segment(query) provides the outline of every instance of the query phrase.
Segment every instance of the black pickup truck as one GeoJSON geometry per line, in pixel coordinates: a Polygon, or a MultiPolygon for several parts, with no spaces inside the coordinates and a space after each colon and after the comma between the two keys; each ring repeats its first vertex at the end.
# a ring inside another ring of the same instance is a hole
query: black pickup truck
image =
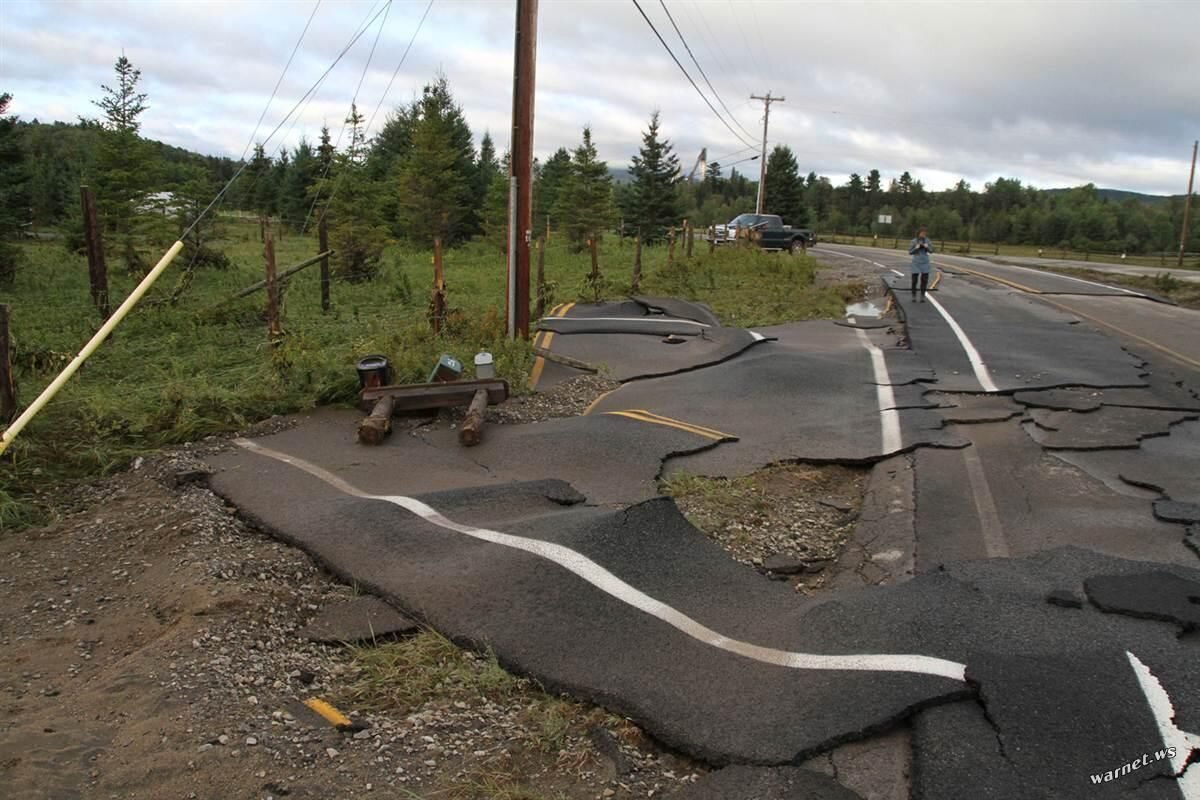
{"type": "Polygon", "coordinates": [[[758,232],[759,246],[765,250],[787,250],[793,253],[802,252],[806,247],[816,244],[816,238],[811,230],[786,226],[778,215],[758,214],[747,213],[740,215],[726,225],[716,226],[716,242],[721,243],[735,241],[740,231],[758,232]]]}

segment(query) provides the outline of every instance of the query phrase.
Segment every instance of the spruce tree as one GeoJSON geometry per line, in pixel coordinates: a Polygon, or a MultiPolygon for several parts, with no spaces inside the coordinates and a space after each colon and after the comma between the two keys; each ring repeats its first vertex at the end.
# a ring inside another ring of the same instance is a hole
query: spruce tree
{"type": "Polygon", "coordinates": [[[559,189],[554,214],[561,222],[555,227],[566,232],[571,249],[577,251],[583,249],[588,239],[594,238],[598,240],[612,223],[612,181],[606,162],[600,161],[592,139],[590,127],[584,127],[580,146],[575,149],[569,172],[559,189]]]}
{"type": "MultiPolygon", "coordinates": [[[[381,184],[367,179],[366,157],[367,147],[362,116],[353,104],[345,123],[350,129],[350,140],[344,153],[335,154],[329,177],[317,184],[316,190],[324,197],[330,217],[330,246],[337,251],[334,260],[337,275],[347,281],[363,281],[371,279],[378,273],[387,237],[380,210],[381,184]]],[[[327,209],[320,209],[319,214],[325,214],[327,209]]]]}
{"type": "Polygon", "coordinates": [[[797,162],[790,148],[784,145],[776,145],[768,158],[766,174],[766,186],[764,204],[767,212],[778,214],[789,224],[797,226],[805,224],[807,215],[804,206],[803,181],[799,175],[797,162]]]}
{"type": "Polygon", "coordinates": [[[630,172],[633,177],[632,208],[634,213],[633,224],[641,228],[643,239],[653,241],[664,236],[667,229],[679,223],[678,194],[677,187],[680,177],[679,163],[669,140],[659,139],[659,112],[655,111],[651,117],[648,130],[643,133],[643,142],[638,155],[633,157],[630,172]]]}
{"type": "Polygon", "coordinates": [[[411,148],[396,165],[394,172],[399,228],[397,232],[422,246],[430,246],[434,237],[439,235],[446,244],[462,241],[477,233],[482,203],[476,192],[476,165],[471,133],[461,109],[454,102],[445,78],[441,77],[434,83],[427,86],[417,105],[418,117],[413,127],[411,148]]]}
{"type": "Polygon", "coordinates": [[[0,186],[4,187],[0,194],[0,286],[12,286],[21,257],[21,252],[11,241],[17,237],[20,216],[25,203],[26,171],[17,140],[16,117],[5,116],[11,100],[11,94],[0,92],[0,186]]]}
{"type": "Polygon", "coordinates": [[[539,235],[546,235],[547,218],[551,218],[549,223],[552,229],[557,227],[558,221],[553,219],[554,210],[558,200],[559,192],[571,169],[571,154],[566,148],[561,147],[542,165],[534,187],[534,212],[533,229],[539,235]]]}
{"type": "Polygon", "coordinates": [[[115,62],[116,88],[101,84],[102,96],[93,103],[104,113],[100,121],[103,128],[97,153],[95,182],[97,203],[105,227],[119,244],[128,270],[137,272],[144,268],[134,243],[134,227],[138,204],[151,185],[154,175],[148,166],[153,160],[139,135],[141,114],[148,108],[146,104],[147,95],[138,91],[141,74],[123,54],[115,62]]]}
{"type": "MultiPolygon", "coordinates": [[[[489,132],[485,132],[481,140],[478,159],[476,166],[476,187],[477,201],[481,209],[485,209],[488,200],[490,187],[501,175],[501,166],[496,157],[495,147],[489,132]]],[[[503,171],[507,173],[507,168],[503,171]]]]}

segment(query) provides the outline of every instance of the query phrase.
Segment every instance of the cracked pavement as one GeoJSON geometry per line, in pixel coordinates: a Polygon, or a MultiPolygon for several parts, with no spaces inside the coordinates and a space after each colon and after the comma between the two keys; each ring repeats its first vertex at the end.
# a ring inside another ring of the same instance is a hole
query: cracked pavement
{"type": "MultiPolygon", "coordinates": [[[[1200,593],[1200,558],[1184,541],[1199,516],[1200,377],[1184,353],[1135,346],[1054,303],[1077,293],[1115,303],[1154,304],[1152,299],[1048,277],[1004,279],[941,258],[945,274],[932,303],[895,291],[899,318],[888,325],[854,327],[814,321],[749,331],[722,328],[706,308],[659,297],[561,308],[542,324],[541,347],[611,375],[622,383],[579,418],[490,427],[484,446],[461,450],[450,431],[414,429],[370,450],[352,445],[353,413],[321,412],[290,429],[213,458],[212,487],[262,527],[304,548],[339,574],[464,645],[491,648],[506,667],[631,717],[664,744],[723,768],[692,788],[694,797],[732,797],[754,785],[763,797],[1200,797],[1200,772],[1186,767],[1200,727],[1199,651],[1194,612],[1200,593]],[[805,599],[732,560],[657,493],[658,478],[679,472],[732,477],[788,461],[874,464],[861,516],[825,593],[805,599]],[[1186,751],[1105,780],[1103,774],[1174,743],[1186,751]]],[[[820,248],[819,257],[859,259],[892,284],[901,259],[864,248],[820,248]]],[[[548,359],[539,371],[542,388],[578,372],[548,359]]],[[[1167,329],[1200,324],[1177,308],[1167,329]]]]}

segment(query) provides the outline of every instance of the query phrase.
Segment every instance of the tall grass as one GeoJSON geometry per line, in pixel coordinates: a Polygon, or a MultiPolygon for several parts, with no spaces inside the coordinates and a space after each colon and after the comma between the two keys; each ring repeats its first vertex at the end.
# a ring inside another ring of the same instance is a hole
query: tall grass
{"type": "MultiPolygon", "coordinates": [[[[138,453],[242,427],[269,416],[353,400],[358,387],[354,363],[365,354],[382,353],[392,361],[396,382],[422,382],[443,351],[467,363],[480,348],[494,353],[498,373],[516,392],[523,391],[534,358],[529,343],[504,338],[505,257],[481,241],[445,253],[445,267],[450,313],[440,336],[432,335],[426,316],[432,277],[431,253],[394,244],[387,249],[379,276],[366,283],[334,282],[332,311],[321,313],[318,266],[293,276],[283,293],[283,341],[268,343],[263,312],[264,292],[233,302],[221,302],[264,276],[257,225],[228,221],[222,240],[210,243],[230,256],[230,269],[198,269],[175,303],[169,302],[186,266],[182,256],[70,383],[23,432],[0,467],[0,530],[40,520],[50,497],[60,498],[71,481],[105,475],[122,468],[138,453]]],[[[666,247],[643,248],[644,290],[708,301],[729,324],[748,325],[841,314],[839,291],[813,285],[815,262],[802,257],[729,249],[710,255],[702,244],[689,263],[681,255],[669,270],[666,247]]],[[[90,304],[85,258],[67,253],[57,241],[25,244],[26,265],[0,300],[10,304],[20,400],[30,402],[95,331],[101,320],[90,304]]],[[[557,238],[546,247],[545,270],[553,301],[579,300],[591,262],[587,253],[573,253],[557,238]]],[[[619,296],[629,285],[634,246],[611,237],[603,241],[600,261],[610,296],[619,296]]],[[[279,271],[315,254],[315,239],[291,235],[275,242],[279,271]]],[[[109,269],[114,307],[136,284],[114,264],[109,269]]]]}

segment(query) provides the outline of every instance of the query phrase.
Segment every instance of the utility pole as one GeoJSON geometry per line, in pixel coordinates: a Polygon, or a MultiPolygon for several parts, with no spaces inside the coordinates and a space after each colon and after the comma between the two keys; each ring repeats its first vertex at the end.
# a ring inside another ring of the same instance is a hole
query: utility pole
{"type": "Polygon", "coordinates": [[[507,292],[506,303],[507,333],[512,338],[529,336],[530,260],[534,103],[537,22],[537,0],[517,0],[514,55],[514,75],[509,197],[507,292]]]}
{"type": "Polygon", "coordinates": [[[1186,244],[1188,236],[1195,170],[1197,155],[1197,146],[1200,145],[1200,140],[1194,140],[1192,159],[1188,185],[1187,195],[1185,199],[1181,237],[1177,264],[1182,268],[1185,252],[1186,244]]]}
{"type": "Polygon", "coordinates": [[[760,162],[760,177],[757,196],[756,213],[761,215],[764,209],[765,193],[765,180],[767,164],[767,156],[766,152],[769,114],[771,102],[786,102],[784,97],[773,97],[769,90],[765,96],[751,95],[750,100],[762,100],[764,104],[763,135],[760,162]]]}

